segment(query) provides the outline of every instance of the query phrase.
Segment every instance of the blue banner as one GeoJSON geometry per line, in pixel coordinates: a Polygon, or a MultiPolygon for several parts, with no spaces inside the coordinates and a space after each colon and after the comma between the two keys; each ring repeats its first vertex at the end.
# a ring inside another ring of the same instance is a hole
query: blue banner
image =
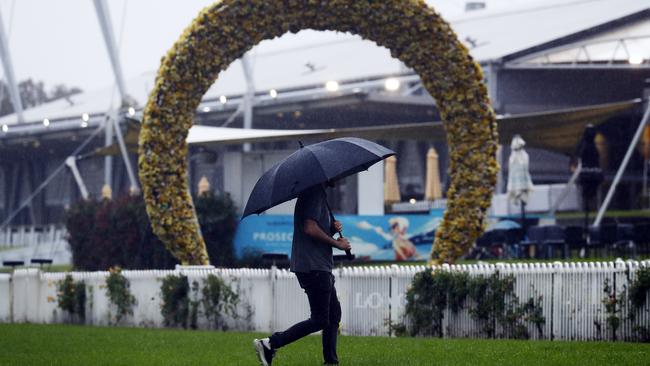
{"type": "MultiPolygon", "coordinates": [[[[336,217],[343,225],[343,234],[350,242],[352,246],[352,251],[358,258],[367,260],[384,261],[426,260],[430,253],[436,229],[442,219],[443,211],[434,211],[429,215],[394,215],[372,216],[342,215],[336,217]]],[[[240,222],[234,239],[235,251],[238,258],[249,256],[258,256],[265,253],[284,254],[290,255],[293,236],[293,215],[262,215],[260,216],[249,216],[240,222]]],[[[343,252],[335,249],[334,254],[343,254],[343,252]]]]}

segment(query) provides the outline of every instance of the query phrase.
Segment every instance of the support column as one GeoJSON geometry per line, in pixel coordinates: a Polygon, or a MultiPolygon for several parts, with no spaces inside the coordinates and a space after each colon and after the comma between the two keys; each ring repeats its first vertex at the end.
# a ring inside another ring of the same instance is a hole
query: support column
{"type": "Polygon", "coordinates": [[[243,191],[243,152],[226,152],[223,157],[223,170],[229,174],[224,174],[223,188],[225,192],[229,193],[239,210],[243,212],[244,207],[246,203],[243,191]]]}
{"type": "Polygon", "coordinates": [[[112,123],[115,130],[115,135],[117,138],[120,149],[127,172],[130,183],[130,194],[136,194],[140,192],[140,188],[137,180],[134,173],[128,153],[120,127],[119,122],[115,114],[110,117],[112,123]]]}
{"type": "Polygon", "coordinates": [[[22,101],[21,100],[19,91],[14,73],[14,71],[4,27],[1,14],[0,15],[0,57],[2,61],[5,78],[6,78],[11,99],[15,114],[17,115],[18,123],[23,123],[24,121],[22,101]]]}
{"type": "Polygon", "coordinates": [[[501,194],[505,192],[504,185],[504,173],[503,150],[503,145],[499,143],[497,150],[497,156],[496,158],[499,165],[499,170],[497,176],[497,181],[495,189],[495,194],[501,194]]]}
{"type": "Polygon", "coordinates": [[[488,94],[491,101],[492,106],[495,111],[501,111],[501,104],[498,95],[498,73],[500,66],[491,62],[487,66],[487,82],[488,94]]]}
{"type": "Polygon", "coordinates": [[[120,62],[118,50],[116,44],[111,22],[109,9],[105,0],[93,0],[105,43],[113,70],[116,84],[122,101],[125,101],[127,97],[127,93],[120,62]]]}
{"type": "MultiPolygon", "coordinates": [[[[253,107],[255,92],[253,72],[252,66],[250,62],[250,57],[247,52],[241,59],[245,77],[246,83],[247,88],[243,98],[244,108],[244,119],[243,128],[248,129],[252,129],[253,119],[253,107]]],[[[243,147],[244,152],[248,152],[251,151],[251,143],[245,143],[243,147]]]]}
{"type": "MultiPolygon", "coordinates": [[[[112,167],[113,163],[113,157],[110,155],[106,155],[104,159],[104,185],[112,189],[112,179],[113,171],[112,167]]],[[[105,142],[104,146],[109,147],[113,142],[113,125],[109,123],[106,127],[105,136],[105,142]]]]}
{"type": "Polygon", "coordinates": [[[81,176],[76,163],[77,158],[73,156],[69,156],[66,160],[65,163],[69,168],[72,173],[76,183],[80,191],[81,195],[84,200],[88,200],[89,196],[89,193],[81,176]]]}
{"type": "Polygon", "coordinates": [[[650,103],[646,103],[646,110],[643,117],[629,146],[625,156],[619,168],[612,184],[594,222],[593,226],[599,226],[609,205],[622,176],[636,147],[644,129],[650,120],[650,103]]]}
{"type": "Polygon", "coordinates": [[[358,186],[358,215],[384,215],[384,163],[382,161],[370,167],[367,171],[359,173],[357,182],[358,186]]]}

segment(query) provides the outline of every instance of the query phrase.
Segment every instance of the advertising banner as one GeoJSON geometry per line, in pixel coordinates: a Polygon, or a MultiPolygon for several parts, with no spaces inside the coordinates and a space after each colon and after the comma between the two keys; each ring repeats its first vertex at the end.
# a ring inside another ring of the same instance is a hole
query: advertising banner
{"type": "MultiPolygon", "coordinates": [[[[337,216],[337,220],[341,221],[344,227],[343,234],[351,243],[353,252],[357,258],[376,261],[426,260],[430,253],[436,229],[442,219],[442,211],[434,211],[429,215],[393,215],[371,216],[345,215],[337,216]]],[[[260,216],[250,216],[241,221],[238,227],[234,242],[236,257],[257,256],[267,253],[290,255],[293,236],[293,215],[262,215],[260,216]]],[[[335,249],[334,254],[343,254],[343,252],[335,249]]]]}

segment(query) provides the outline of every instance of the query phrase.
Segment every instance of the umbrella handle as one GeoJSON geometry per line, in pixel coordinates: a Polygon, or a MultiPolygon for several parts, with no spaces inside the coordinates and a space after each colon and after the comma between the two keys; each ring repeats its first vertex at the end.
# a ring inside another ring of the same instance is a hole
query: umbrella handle
{"type": "MultiPolygon", "coordinates": [[[[336,221],[336,220],[328,203],[326,199],[325,202],[327,208],[332,222],[336,221]]],[[[351,261],[352,260],[355,258],[353,254],[352,256],[351,250],[347,250],[345,251],[347,259],[351,261]]],[[[339,234],[342,239],[343,237],[343,235],[341,231],[339,231],[338,234],[339,234]]],[[[323,192],[325,195],[325,191],[323,187],[323,192]]]]}
{"type": "Polygon", "coordinates": [[[354,257],[351,252],[351,250],[347,250],[345,251],[347,259],[350,260],[350,261],[354,259],[354,257]]]}
{"type": "MultiPolygon", "coordinates": [[[[352,254],[350,249],[346,250],[345,249],[346,256],[348,260],[353,260],[354,258],[354,256],[352,254]]],[[[338,233],[341,239],[342,237],[343,239],[343,235],[341,231],[338,232],[338,233]]]]}

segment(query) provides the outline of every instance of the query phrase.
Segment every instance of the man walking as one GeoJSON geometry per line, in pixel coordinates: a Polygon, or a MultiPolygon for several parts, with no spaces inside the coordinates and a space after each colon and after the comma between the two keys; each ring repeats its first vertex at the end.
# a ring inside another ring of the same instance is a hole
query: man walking
{"type": "Polygon", "coordinates": [[[336,346],[338,329],[341,318],[341,310],[334,285],[334,277],[331,272],[333,264],[332,247],[347,251],[352,247],[346,238],[332,239],[333,234],[342,231],[342,224],[337,221],[332,221],[330,211],[326,201],[325,184],[310,188],[300,194],[297,200],[294,215],[294,232],[290,268],[295,273],[301,287],[307,295],[311,313],[310,318],[294,325],[283,332],[276,332],[268,338],[254,340],[254,346],[261,364],[265,366],[271,365],[276,350],[309,334],[322,330],[323,357],[326,365],[338,365],[336,346]]]}

